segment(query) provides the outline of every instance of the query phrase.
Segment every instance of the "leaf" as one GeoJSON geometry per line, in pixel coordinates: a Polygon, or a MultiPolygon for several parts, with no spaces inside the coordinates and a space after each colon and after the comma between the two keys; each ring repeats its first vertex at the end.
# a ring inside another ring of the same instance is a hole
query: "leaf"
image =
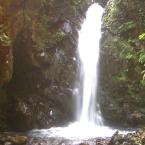
{"type": "Polygon", "coordinates": [[[145,33],[141,33],[143,34],[139,35],[139,40],[144,40],[145,38],[145,33]]]}
{"type": "Polygon", "coordinates": [[[126,59],[130,60],[131,58],[132,60],[133,54],[129,53],[127,54],[126,55],[126,59]]]}
{"type": "Polygon", "coordinates": [[[138,60],[141,64],[145,63],[145,53],[141,53],[139,56],[139,60],[138,60]]]}

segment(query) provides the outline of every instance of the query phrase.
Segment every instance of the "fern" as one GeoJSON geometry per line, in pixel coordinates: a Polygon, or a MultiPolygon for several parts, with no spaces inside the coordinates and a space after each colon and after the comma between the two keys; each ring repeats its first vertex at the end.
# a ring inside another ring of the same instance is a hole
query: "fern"
{"type": "Polygon", "coordinates": [[[141,33],[143,34],[139,35],[139,40],[145,40],[145,33],[141,33]]]}

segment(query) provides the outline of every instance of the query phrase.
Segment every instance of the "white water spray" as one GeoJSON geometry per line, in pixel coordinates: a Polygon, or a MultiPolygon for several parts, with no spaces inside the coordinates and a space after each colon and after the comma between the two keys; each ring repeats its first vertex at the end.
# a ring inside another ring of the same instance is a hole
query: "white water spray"
{"type": "MultiPolygon", "coordinates": [[[[82,96],[81,97],[82,104],[81,111],[77,112],[81,112],[80,119],[80,123],[83,124],[89,125],[90,123],[98,125],[102,125],[103,123],[101,116],[100,108],[98,102],[96,105],[96,93],[98,82],[98,71],[99,55],[100,49],[99,44],[101,36],[101,21],[103,12],[103,8],[97,4],[93,4],[88,10],[86,14],[86,19],[82,25],[82,27],[80,31],[79,32],[79,38],[78,53],[79,55],[81,68],[80,73],[81,80],[79,85],[83,87],[82,88],[80,87],[79,91],[82,96]]],[[[76,96],[79,97],[81,96],[76,96]]]]}

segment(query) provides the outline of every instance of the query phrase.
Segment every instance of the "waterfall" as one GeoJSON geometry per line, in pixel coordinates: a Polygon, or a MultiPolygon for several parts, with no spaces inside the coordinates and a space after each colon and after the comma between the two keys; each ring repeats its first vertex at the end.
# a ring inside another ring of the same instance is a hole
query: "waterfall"
{"type": "Polygon", "coordinates": [[[85,19],[81,29],[79,32],[78,54],[79,62],[78,61],[79,70],[79,78],[77,82],[76,80],[76,85],[74,91],[74,93],[77,99],[77,117],[78,115],[77,121],[73,123],[66,127],[53,127],[47,130],[48,129],[40,130],[34,130],[30,133],[34,135],[34,136],[55,137],[62,137],[71,139],[78,138],[85,138],[104,137],[108,137],[113,135],[115,131],[110,128],[106,126],[104,126],[101,115],[99,103],[97,103],[97,92],[96,92],[98,84],[99,61],[99,57],[100,49],[99,44],[101,36],[101,20],[103,12],[103,8],[97,4],[92,4],[89,8],[86,14],[86,19],[85,19]]]}
{"type": "Polygon", "coordinates": [[[96,92],[98,84],[98,75],[99,65],[98,67],[100,49],[99,44],[101,36],[101,21],[103,12],[103,8],[97,4],[92,4],[89,8],[86,14],[86,19],[85,19],[81,29],[79,32],[79,38],[78,51],[80,62],[80,79],[78,85],[79,83],[79,92],[77,98],[78,105],[82,106],[81,107],[77,107],[82,110],[78,110],[79,122],[83,124],[87,124],[92,123],[98,125],[102,125],[103,123],[100,110],[100,107],[96,99],[96,92]]]}

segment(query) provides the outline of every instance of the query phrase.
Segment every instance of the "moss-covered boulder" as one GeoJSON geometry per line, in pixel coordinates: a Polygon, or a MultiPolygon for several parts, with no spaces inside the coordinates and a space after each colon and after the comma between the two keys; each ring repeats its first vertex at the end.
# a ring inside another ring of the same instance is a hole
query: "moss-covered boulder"
{"type": "Polygon", "coordinates": [[[132,0],[110,0],[107,5],[105,11],[103,18],[103,29],[102,27],[103,34],[101,44],[101,89],[101,102],[102,110],[104,117],[109,123],[124,126],[139,126],[144,124],[145,116],[145,96],[144,98],[145,92],[145,82],[143,78],[145,58],[145,43],[143,39],[139,39],[139,36],[144,32],[145,26],[145,8],[144,10],[145,3],[144,1],[132,0]]]}

